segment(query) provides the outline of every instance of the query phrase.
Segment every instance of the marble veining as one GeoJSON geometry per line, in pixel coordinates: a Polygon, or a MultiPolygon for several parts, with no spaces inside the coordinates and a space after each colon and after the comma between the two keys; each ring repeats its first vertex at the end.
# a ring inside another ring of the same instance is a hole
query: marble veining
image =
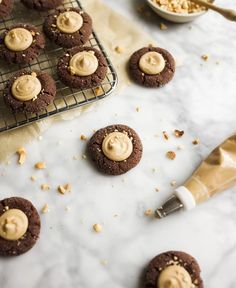
{"type": "MultiPolygon", "coordinates": [[[[111,287],[116,288],[131,288],[142,287],[142,275],[148,261],[158,253],[171,249],[176,249],[188,252],[197,258],[202,268],[202,274],[207,288],[236,288],[235,264],[236,260],[236,188],[231,189],[187,213],[181,213],[160,221],[143,216],[146,208],[155,209],[174,189],[169,183],[174,180],[178,186],[187,178],[211,149],[235,131],[236,116],[235,112],[236,102],[235,92],[236,74],[234,70],[236,63],[235,51],[236,47],[235,24],[214,13],[210,12],[193,23],[182,25],[167,24],[168,30],[163,31],[159,29],[160,20],[149,10],[151,17],[136,13],[136,6],[142,1],[106,0],[105,2],[137,24],[154,38],[160,46],[171,51],[179,63],[174,80],[163,88],[151,90],[132,85],[118,93],[114,94],[95,106],[93,111],[89,112],[74,120],[56,123],[38,140],[34,141],[25,147],[28,153],[26,164],[18,167],[16,155],[0,166],[1,198],[17,195],[30,199],[40,211],[44,204],[48,203],[51,212],[41,215],[42,223],[41,237],[36,247],[23,256],[9,259],[0,259],[0,270],[1,288],[79,288],[111,287]],[[131,126],[141,135],[144,148],[143,158],[137,167],[125,175],[114,177],[104,176],[97,172],[88,159],[83,159],[81,155],[86,154],[86,143],[80,140],[81,133],[90,137],[94,130],[113,123],[123,123],[131,126]],[[72,191],[67,195],[60,195],[56,190],[57,186],[68,182],[72,184],[72,191]],[[37,161],[46,161],[47,169],[36,172],[33,166],[37,161]],[[167,160],[165,153],[169,150],[175,150],[178,155],[174,161],[167,160]],[[185,130],[185,135],[178,139],[171,135],[176,128],[185,130]],[[97,234],[92,231],[93,223],[101,223],[103,227],[102,233],[97,234]],[[47,182],[51,187],[51,191],[42,191],[39,186],[47,182]],[[170,138],[167,142],[161,135],[164,130],[170,134],[170,138]],[[200,138],[200,145],[194,146],[191,141],[196,138],[200,138]],[[204,54],[209,55],[209,60],[205,62],[200,58],[204,54]],[[32,174],[38,178],[34,183],[29,179],[32,174]],[[178,145],[183,148],[177,151],[178,145]],[[141,108],[138,113],[136,107],[141,108]]],[[[218,4],[236,8],[233,0],[218,0],[218,4]]]]}

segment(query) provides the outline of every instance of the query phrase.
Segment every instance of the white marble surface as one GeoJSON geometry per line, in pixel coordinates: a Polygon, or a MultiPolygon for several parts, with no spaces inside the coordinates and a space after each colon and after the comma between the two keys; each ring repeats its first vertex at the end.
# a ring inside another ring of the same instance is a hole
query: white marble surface
{"type": "MultiPolygon", "coordinates": [[[[134,8],[139,1],[113,0],[105,0],[109,5],[126,16],[153,36],[162,47],[169,49],[182,64],[177,70],[174,80],[163,89],[149,90],[133,85],[119,93],[115,93],[97,106],[94,111],[83,115],[77,119],[56,124],[44,134],[41,141],[37,140],[27,146],[28,156],[25,165],[20,168],[16,163],[18,157],[11,157],[11,163],[0,165],[1,181],[1,198],[17,195],[31,199],[39,211],[46,202],[50,208],[50,213],[41,215],[42,223],[41,237],[34,249],[20,257],[0,260],[0,270],[1,288],[79,288],[109,287],[116,288],[131,288],[142,287],[142,280],[143,271],[151,258],[157,254],[170,249],[182,250],[196,256],[201,266],[206,288],[236,288],[235,268],[236,260],[236,188],[231,189],[188,213],[181,213],[160,221],[143,216],[146,208],[156,208],[173,190],[169,183],[174,179],[179,185],[189,176],[207,153],[227,136],[235,131],[236,116],[235,112],[236,102],[235,91],[236,75],[235,71],[236,61],[235,53],[236,47],[236,24],[227,21],[214,13],[210,13],[193,23],[184,25],[168,25],[169,29],[163,32],[159,28],[159,20],[154,14],[149,18],[139,15],[134,8]],[[144,152],[141,164],[124,176],[110,177],[99,174],[87,160],[82,160],[81,155],[85,152],[86,143],[80,140],[81,133],[91,137],[93,130],[114,123],[123,123],[131,126],[139,133],[143,142],[144,152]],[[177,128],[185,130],[185,135],[180,139],[171,137],[169,141],[153,136],[165,130],[170,133],[177,128]],[[59,195],[56,191],[56,186],[68,182],[72,184],[72,192],[68,195],[59,195]],[[177,157],[173,162],[165,158],[165,152],[171,149],[176,150],[178,145],[183,145],[183,150],[177,152],[177,157]],[[45,161],[48,169],[36,172],[33,167],[37,161],[45,161]],[[93,223],[102,223],[103,229],[100,234],[95,234],[92,230],[93,223]],[[41,183],[49,183],[52,187],[50,191],[40,191],[41,183]],[[191,141],[198,136],[201,142],[199,146],[192,145],[191,141]],[[201,58],[201,54],[209,54],[209,59],[206,63],[201,58]],[[31,175],[37,175],[37,181],[33,182],[29,179],[31,175]],[[74,155],[79,155],[80,160],[73,160],[74,155]],[[70,206],[70,212],[65,211],[66,206],[70,206]],[[140,112],[136,112],[135,107],[140,107],[140,112]],[[155,192],[155,187],[159,187],[160,192],[155,192]]],[[[236,8],[234,0],[217,0],[219,4],[236,8]]]]}

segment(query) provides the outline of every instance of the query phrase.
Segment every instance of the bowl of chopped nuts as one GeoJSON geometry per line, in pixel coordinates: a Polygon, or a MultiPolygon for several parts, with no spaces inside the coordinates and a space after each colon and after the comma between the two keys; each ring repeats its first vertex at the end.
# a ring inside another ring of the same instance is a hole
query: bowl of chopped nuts
{"type": "Polygon", "coordinates": [[[198,17],[206,13],[207,9],[206,8],[192,2],[188,0],[146,0],[151,9],[157,14],[163,18],[172,22],[179,23],[184,23],[189,22],[194,20],[198,17]]]}

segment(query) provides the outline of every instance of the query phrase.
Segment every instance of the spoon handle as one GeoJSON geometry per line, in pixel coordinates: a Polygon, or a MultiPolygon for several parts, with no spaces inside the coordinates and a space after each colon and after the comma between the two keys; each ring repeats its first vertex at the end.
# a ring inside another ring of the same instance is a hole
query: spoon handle
{"type": "Polygon", "coordinates": [[[206,7],[208,9],[214,10],[216,12],[220,14],[226,18],[227,19],[232,21],[236,21],[236,10],[230,9],[226,9],[218,6],[206,1],[202,0],[190,0],[193,2],[202,6],[206,7]]]}

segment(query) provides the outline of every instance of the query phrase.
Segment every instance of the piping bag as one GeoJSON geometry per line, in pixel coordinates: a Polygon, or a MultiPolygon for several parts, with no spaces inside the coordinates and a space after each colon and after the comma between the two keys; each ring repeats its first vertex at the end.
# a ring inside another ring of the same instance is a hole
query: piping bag
{"type": "Polygon", "coordinates": [[[193,208],[197,205],[205,201],[213,196],[217,193],[236,185],[236,134],[227,139],[220,145],[214,149],[204,161],[200,165],[190,178],[181,186],[176,189],[171,197],[160,207],[156,209],[155,214],[157,218],[163,218],[179,210],[189,210],[193,208]]]}

